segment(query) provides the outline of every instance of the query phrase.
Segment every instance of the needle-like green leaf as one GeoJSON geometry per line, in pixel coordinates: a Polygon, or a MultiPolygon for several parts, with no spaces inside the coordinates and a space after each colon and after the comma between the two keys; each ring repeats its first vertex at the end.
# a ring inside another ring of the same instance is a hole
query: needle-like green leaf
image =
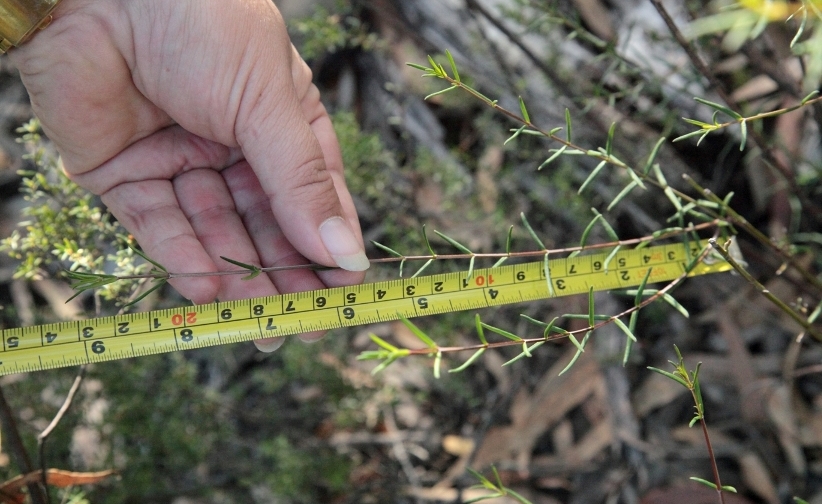
{"type": "Polygon", "coordinates": [[[606,210],[610,211],[635,188],[639,185],[636,181],[633,181],[627,185],[612,201],[608,206],[606,210]]]}
{"type": "Polygon", "coordinates": [[[656,372],[673,380],[678,382],[686,388],[690,388],[687,382],[681,377],[675,374],[653,367],[649,366],[648,369],[652,371],[656,372]]]}
{"type": "Polygon", "coordinates": [[[616,255],[619,250],[620,250],[621,246],[622,245],[618,245],[609,253],[604,262],[603,268],[606,273],[609,271],[609,267],[610,263],[616,255]]]}
{"type": "Polygon", "coordinates": [[[663,137],[657,141],[652,150],[648,158],[642,171],[643,174],[647,175],[651,169],[655,161],[661,147],[667,139],[663,137]]]}
{"type": "Polygon", "coordinates": [[[262,272],[261,268],[254,265],[248,264],[222,256],[220,256],[223,260],[230,263],[247,270],[251,272],[250,274],[242,278],[242,280],[249,280],[254,278],[262,272]]]}
{"type": "Polygon", "coordinates": [[[543,345],[546,342],[542,341],[539,341],[530,346],[527,353],[524,351],[517,355],[517,356],[502,364],[503,367],[510,365],[525,357],[530,357],[531,352],[543,345]]]}
{"type": "Polygon", "coordinates": [[[378,248],[396,257],[405,257],[401,254],[393,249],[386,246],[382,244],[372,240],[371,243],[378,248]]]}
{"type": "Polygon", "coordinates": [[[504,141],[503,145],[507,145],[510,142],[517,138],[527,127],[528,126],[524,125],[514,130],[513,134],[504,141]]]}
{"type": "Polygon", "coordinates": [[[616,126],[616,122],[612,122],[612,123],[609,129],[606,142],[605,153],[606,156],[611,156],[612,152],[613,140],[615,133],[616,126]]]}
{"type": "Polygon", "coordinates": [[[479,357],[483,355],[487,348],[480,348],[467,360],[460,366],[456,368],[448,370],[449,373],[455,373],[462,372],[474,363],[479,357]]]}
{"type": "Polygon", "coordinates": [[[423,71],[427,72],[431,70],[429,67],[426,67],[422,65],[416,64],[411,62],[407,62],[406,65],[413,68],[423,71]]]}
{"type": "Polygon", "coordinates": [[[437,255],[433,248],[432,247],[429,240],[427,236],[426,227],[425,223],[422,226],[422,236],[424,240],[426,247],[429,251],[432,256],[436,256],[437,255]]]}
{"type": "Polygon", "coordinates": [[[393,353],[397,353],[401,350],[399,348],[392,345],[386,341],[375,334],[371,333],[369,336],[372,340],[375,343],[379,346],[393,353]]]}
{"type": "Polygon", "coordinates": [[[579,350],[580,346],[583,349],[587,343],[591,333],[590,331],[586,332],[586,333],[577,351],[571,360],[566,366],[559,374],[560,376],[569,370],[582,354],[583,350],[579,350]]]}
{"type": "Polygon", "coordinates": [[[453,85],[449,87],[438,91],[433,92],[428,95],[424,97],[424,100],[427,100],[431,98],[448,92],[458,88],[458,87],[459,86],[453,85]]]}
{"type": "Polygon", "coordinates": [[[436,230],[433,232],[453,246],[462,252],[468,254],[473,254],[473,252],[465,246],[460,243],[454,239],[436,230]]]}
{"type": "Polygon", "coordinates": [[[708,106],[733,118],[739,120],[743,119],[743,116],[736,112],[725,106],[699,97],[695,97],[694,100],[698,102],[708,106]]]}
{"type": "Polygon", "coordinates": [[[595,320],[596,314],[595,316],[594,301],[594,290],[592,285],[589,289],[588,298],[589,306],[588,321],[589,327],[593,327],[595,324],[595,320]]]}
{"type": "Polygon", "coordinates": [[[546,279],[548,291],[551,297],[556,297],[556,295],[551,277],[550,265],[548,257],[549,257],[548,251],[546,252],[543,259],[543,271],[546,279]]]}
{"type": "Polygon", "coordinates": [[[690,477],[689,479],[704,485],[714,490],[718,490],[716,484],[702,478],[696,477],[690,477]]]}
{"type": "Polygon", "coordinates": [[[400,321],[419,339],[427,346],[431,349],[435,349],[439,346],[424,332],[417,326],[405,317],[399,314],[400,321]]]}
{"type": "Polygon", "coordinates": [[[589,235],[593,228],[596,223],[603,218],[601,214],[597,213],[593,219],[589,223],[584,230],[582,234],[579,247],[581,248],[585,246],[589,235]]]}
{"type": "MultiPolygon", "coordinates": [[[[515,226],[511,225],[508,230],[506,241],[506,248],[505,246],[506,254],[510,255],[511,251],[512,240],[512,236],[514,227],[515,226]]],[[[510,258],[508,256],[504,256],[495,262],[492,268],[495,268],[500,266],[510,258]]]]}
{"type": "Polygon", "coordinates": [[[138,249],[129,245],[129,248],[135,253],[145,260],[149,262],[157,268],[163,272],[167,272],[167,269],[159,263],[152,259],[148,257],[145,253],[138,249]]]}
{"type": "Polygon", "coordinates": [[[542,250],[547,249],[542,241],[538,236],[528,221],[523,211],[521,214],[521,219],[525,228],[529,233],[532,238],[542,250]]]}
{"type": "Polygon", "coordinates": [[[636,338],[632,331],[618,318],[614,318],[613,321],[626,335],[629,340],[633,342],[637,342],[636,338]]]}
{"type": "Polygon", "coordinates": [[[434,261],[433,257],[432,259],[429,259],[413,274],[411,278],[415,278],[422,274],[434,261]]]}
{"type": "MultiPolygon", "coordinates": [[[[615,241],[619,241],[619,237],[614,229],[603,216],[601,221],[604,228],[610,240],[615,241]]],[[[591,208],[592,212],[596,215],[601,215],[595,208],[591,208]]]]}
{"type": "Polygon", "coordinates": [[[456,64],[450,51],[446,49],[445,54],[449,62],[453,75],[454,80],[457,82],[461,82],[460,76],[458,72],[456,64]]]}
{"type": "Polygon", "coordinates": [[[530,118],[528,113],[523,99],[522,96],[519,96],[519,102],[520,108],[522,115],[522,117],[526,123],[530,123],[530,118]]]}
{"type": "Polygon", "coordinates": [[[475,314],[475,325],[477,332],[479,338],[482,343],[487,346],[488,344],[487,340],[484,334],[483,324],[482,323],[479,314],[475,314]]]}
{"type": "Polygon", "coordinates": [[[493,332],[513,341],[519,342],[524,341],[520,337],[510,332],[503,329],[492,326],[483,322],[482,323],[482,327],[492,332],[493,332]]]}
{"type": "Polygon", "coordinates": [[[580,187],[577,194],[581,194],[588,186],[599,174],[603,168],[607,165],[607,161],[604,160],[599,163],[589,175],[580,187]]]}
{"type": "Polygon", "coordinates": [[[650,276],[652,269],[648,268],[645,275],[642,280],[637,289],[635,300],[635,306],[639,306],[641,304],[644,293],[646,283],[650,276]]]}
{"type": "Polygon", "coordinates": [[[547,158],[544,162],[539,165],[538,171],[549,165],[552,162],[564,153],[566,152],[567,146],[563,145],[563,146],[555,150],[552,155],[547,158]]]}
{"type": "Polygon", "coordinates": [[[151,287],[143,292],[135,298],[124,305],[124,309],[130,307],[138,303],[155,291],[162,287],[167,283],[167,279],[163,278],[159,278],[152,281],[156,284],[151,287]]]}

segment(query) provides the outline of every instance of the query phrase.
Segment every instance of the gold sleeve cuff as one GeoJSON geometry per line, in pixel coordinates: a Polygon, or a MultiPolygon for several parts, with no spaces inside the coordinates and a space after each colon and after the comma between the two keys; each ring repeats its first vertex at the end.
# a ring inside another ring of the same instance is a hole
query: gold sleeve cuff
{"type": "Polygon", "coordinates": [[[12,47],[22,44],[38,29],[48,24],[51,19],[51,12],[61,0],[0,0],[0,53],[4,53],[12,47]]]}

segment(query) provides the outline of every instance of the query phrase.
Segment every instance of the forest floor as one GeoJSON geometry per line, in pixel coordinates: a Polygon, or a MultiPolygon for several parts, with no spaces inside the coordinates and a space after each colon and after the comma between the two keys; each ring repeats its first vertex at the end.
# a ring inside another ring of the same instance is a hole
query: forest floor
{"type": "MultiPolygon", "coordinates": [[[[640,311],[635,332],[638,341],[623,364],[626,335],[612,323],[594,331],[587,349],[567,372],[560,374],[578,350],[567,338],[553,340],[511,365],[523,345],[490,349],[462,372],[434,375],[435,358],[403,357],[375,375],[376,362],[356,358],[375,347],[372,333],[399,347],[415,349],[426,346],[405,323],[393,322],[332,331],[318,344],[289,341],[274,354],[261,354],[249,343],[88,365],[70,408],[48,440],[43,458],[36,450],[36,437],[56,415],[79,371],[71,368],[0,378],[16,427],[35,466],[82,472],[116,469],[118,475],[91,486],[53,490],[52,503],[64,495],[94,503],[461,503],[489,494],[469,468],[500,482],[532,503],[717,503],[717,492],[689,478],[715,480],[702,428],[689,425],[695,411],[692,395],[680,384],[647,368],[670,370],[677,346],[691,371],[700,363],[700,382],[711,443],[723,484],[737,488],[726,503],[822,502],[822,345],[803,335],[801,327],[739,275],[724,273],[690,278],[672,292],[682,310],[659,300],[640,311]]],[[[577,246],[596,208],[621,240],[647,236],[672,224],[666,219],[676,211],[660,189],[636,190],[606,213],[605,209],[632,179],[610,164],[582,194],[577,191],[599,161],[585,156],[563,156],[538,171],[558,143],[526,135],[505,143],[516,123],[459,90],[424,100],[424,96],[447,85],[403,64],[408,61],[425,65],[429,53],[451,70],[441,52],[451,50],[464,81],[518,115],[521,95],[535,124],[566,135],[566,109],[573,120],[574,142],[593,150],[606,144],[611,123],[617,123],[612,152],[628,165],[642,167],[660,137],[674,138],[693,130],[681,117],[711,118],[692,97],[719,101],[651,6],[627,1],[517,2],[372,1],[343,3],[289,22],[296,44],[311,66],[339,135],[370,258],[387,256],[372,240],[405,254],[427,254],[422,225],[438,254],[455,250],[431,231],[438,230],[476,252],[504,252],[512,224],[512,251],[536,248],[521,215],[549,249],[577,246]]],[[[664,143],[656,158],[673,187],[694,193],[680,178],[686,173],[722,198],[733,191],[732,208],[775,241],[820,236],[820,111],[812,108],[750,127],[772,145],[801,194],[791,193],[752,139],[741,152],[738,128],[710,135],[702,142],[664,143]]],[[[771,52],[767,65],[755,56],[789,39],[789,30],[776,27],[731,55],[711,43],[702,49],[730,96],[748,114],[798,103],[795,59],[771,52]]],[[[476,346],[475,317],[524,338],[540,338],[543,329],[521,315],[576,331],[589,323],[566,314],[589,314],[589,296],[580,295],[482,310],[425,317],[413,321],[440,346],[476,346]]],[[[65,302],[73,293],[56,262],[43,268],[43,279],[14,279],[15,262],[4,256],[0,260],[0,303],[4,328],[95,316],[93,295],[65,302]]],[[[8,60],[0,57],[0,237],[6,237],[25,220],[19,169],[33,169],[15,130],[32,116],[25,92],[8,60]]],[[[751,273],[773,294],[807,317],[820,301],[820,293],[790,267],[770,248],[742,233],[737,239],[751,273]]],[[[602,291],[593,297],[597,314],[614,315],[633,306],[635,295],[602,291]]],[[[185,301],[168,288],[145,299],[138,310],[181,306],[185,301]]],[[[0,473],[6,480],[22,473],[3,430],[0,473]]],[[[819,270],[818,246],[796,247],[796,261],[815,277],[819,270]]],[[[397,278],[397,264],[373,266],[366,282],[397,278]]],[[[429,272],[466,271],[469,261],[437,261],[429,272]]],[[[446,353],[441,369],[457,369],[473,352],[446,353]]],[[[600,223],[593,227],[587,243],[609,242],[609,230],[600,223]]],[[[485,501],[501,504],[519,502],[509,495],[485,501]]],[[[102,315],[118,311],[114,304],[100,307],[102,315]]]]}

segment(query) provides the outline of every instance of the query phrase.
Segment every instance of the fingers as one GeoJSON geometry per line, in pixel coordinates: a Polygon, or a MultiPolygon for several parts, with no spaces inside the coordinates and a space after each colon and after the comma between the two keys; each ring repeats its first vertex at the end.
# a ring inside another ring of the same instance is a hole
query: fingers
{"type": "Polygon", "coordinates": [[[188,132],[177,124],[160,130],[149,136],[132,144],[123,150],[119,154],[90,172],[79,174],[68,174],[72,180],[96,194],[104,194],[119,184],[144,180],[169,180],[181,173],[197,168],[213,168],[217,169],[233,165],[242,158],[242,152],[236,148],[230,148],[188,132]]]}
{"type": "MultiPolygon", "coordinates": [[[[179,175],[172,182],[181,210],[189,221],[197,238],[204,249],[220,269],[237,269],[220,258],[225,257],[244,263],[261,266],[261,260],[247,231],[235,207],[234,202],[220,173],[210,169],[194,169],[179,175]]],[[[243,280],[243,275],[229,275],[220,277],[220,285],[215,297],[222,301],[271,295],[277,292],[271,280],[263,274],[251,279],[243,280]]]]}
{"type": "Polygon", "coordinates": [[[253,168],[269,201],[274,215],[286,237],[302,255],[315,262],[331,266],[336,265],[351,271],[363,271],[369,267],[359,231],[350,218],[351,210],[345,212],[337,190],[347,191],[344,186],[338,187],[326,165],[326,154],[305,116],[300,96],[305,95],[305,90],[298,90],[290,72],[280,67],[262,68],[249,77],[243,97],[247,102],[241,103],[236,130],[237,139],[248,161],[253,168]]]}
{"type": "MultiPolygon", "coordinates": [[[[172,272],[215,272],[217,268],[201,244],[188,220],[180,208],[171,182],[167,180],[148,180],[121,184],[102,195],[102,200],[120,223],[130,231],[141,245],[146,254],[172,272]]],[[[173,287],[194,303],[200,304],[213,301],[219,289],[219,279],[212,277],[200,277],[196,278],[180,278],[169,280],[173,287]]]]}
{"type": "MultiPolygon", "coordinates": [[[[247,162],[241,162],[221,172],[235,202],[237,212],[240,216],[259,255],[261,262],[267,266],[284,266],[307,263],[306,259],[292,246],[275,221],[270,204],[255,174],[247,162]]],[[[312,270],[288,270],[269,273],[269,276],[280,293],[287,293],[318,289],[328,286],[341,285],[342,283],[324,284],[312,270]]],[[[324,332],[312,332],[299,336],[305,341],[312,341],[321,337],[324,332]]],[[[346,272],[347,274],[359,275],[359,273],[346,272]]]]}
{"type": "MultiPolygon", "coordinates": [[[[159,131],[129,146],[118,155],[90,172],[72,176],[75,182],[100,195],[115,217],[132,233],[148,255],[174,273],[192,273],[217,271],[213,256],[204,249],[188,218],[180,207],[177,194],[170,180],[177,174],[200,167],[225,166],[241,155],[238,149],[231,149],[188,133],[177,125],[159,131]]],[[[221,284],[219,278],[173,278],[170,283],[185,297],[198,304],[210,302],[219,294],[221,284]]]]}

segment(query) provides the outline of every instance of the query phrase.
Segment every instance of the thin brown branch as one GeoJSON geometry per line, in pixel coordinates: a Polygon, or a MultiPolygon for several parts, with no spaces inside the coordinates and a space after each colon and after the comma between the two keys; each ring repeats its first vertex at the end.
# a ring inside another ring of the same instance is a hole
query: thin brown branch
{"type": "Polygon", "coordinates": [[[816,330],[808,320],[794,310],[784,302],[774,295],[763,285],[759,282],[738,263],[733,258],[728,251],[727,247],[729,246],[731,240],[728,240],[724,246],[720,246],[715,239],[708,240],[712,246],[734,269],[738,273],[753,286],[765,297],[800,325],[804,330],[818,341],[822,341],[822,333],[816,330]]]}
{"type": "Polygon", "coordinates": [[[37,437],[38,445],[38,453],[42,477],[42,481],[46,496],[46,500],[50,502],[49,488],[46,479],[48,474],[45,453],[45,444],[47,439],[60,422],[70,407],[79,389],[85,374],[86,366],[81,366],[79,371],[62,405],[50,423],[37,437]]]}
{"type": "MultiPolygon", "coordinates": [[[[30,474],[33,470],[31,460],[21,438],[14,415],[14,413],[5,398],[2,388],[0,386],[0,422],[5,432],[4,441],[22,474],[30,474]]],[[[32,504],[46,504],[47,502],[45,495],[41,486],[37,482],[32,482],[27,485],[31,499],[32,504]]]]}
{"type": "MultiPolygon", "coordinates": [[[[417,255],[405,255],[393,257],[368,259],[371,264],[391,263],[407,261],[422,261],[433,260],[490,259],[542,257],[547,253],[553,256],[561,254],[611,248],[617,246],[630,246],[678,236],[687,233],[715,228],[721,224],[722,219],[715,219],[709,222],[690,225],[686,228],[676,229],[655,236],[651,235],[636,238],[582,246],[517,252],[439,254],[417,255]]],[[[161,277],[158,273],[116,276],[116,280],[132,280],[162,278],[166,279],[249,274],[249,269],[239,269],[213,272],[176,273],[163,273],[161,277]]],[[[305,269],[312,270],[327,270],[335,268],[313,263],[296,265],[268,267],[259,268],[261,273],[266,273],[305,269]]]]}
{"type": "MultiPolygon", "coordinates": [[[[524,118],[500,106],[495,100],[491,100],[475,90],[455,80],[445,74],[442,78],[454,86],[459,87],[502,114],[542,135],[567,147],[618,167],[632,171],[646,183],[662,189],[670,189],[677,197],[686,202],[700,204],[696,199],[668,185],[664,185],[613,157],[598,151],[592,151],[584,148],[540,128],[524,118]]],[[[743,228],[761,243],[770,248],[781,256],[811,284],[822,291],[822,282],[814,275],[798,264],[788,252],[775,244],[723,201],[708,190],[699,186],[694,179],[686,174],[682,177],[703,195],[721,206],[728,217],[721,215],[709,208],[701,207],[703,212],[717,220],[729,220],[743,228]]],[[[801,193],[797,187],[795,193],[799,196],[805,208],[810,208],[810,203],[804,200],[801,193]]]]}
{"type": "MultiPolygon", "coordinates": [[[[660,299],[686,279],[690,271],[688,270],[662,288],[638,304],[619,313],[597,323],[583,328],[565,332],[551,336],[547,335],[537,338],[523,338],[519,341],[507,340],[498,342],[454,347],[441,347],[413,349],[408,349],[408,355],[432,355],[438,353],[449,353],[484,349],[502,348],[517,345],[554,341],[566,338],[572,335],[577,336],[603,327],[614,322],[614,320],[623,318],[643,308],[660,299]]],[[[703,261],[710,251],[707,247],[693,264],[696,265],[703,261]]]]}
{"type": "Polygon", "coordinates": [[[771,249],[778,255],[782,257],[785,262],[801,275],[803,279],[820,291],[822,291],[822,281],[815,275],[799,264],[790,252],[786,247],[781,247],[750,223],[741,215],[725,204],[723,200],[709,190],[701,186],[692,178],[685,173],[682,178],[707,198],[713,202],[724,206],[727,219],[744,230],[763,245],[771,249]]]}
{"type": "Polygon", "coordinates": [[[700,422],[702,429],[711,464],[713,474],[720,504],[725,504],[724,493],[721,482],[716,459],[708,431],[706,422],[704,418],[704,414],[700,414],[700,422]]]}
{"type": "MultiPolygon", "coordinates": [[[[664,6],[661,0],[650,0],[666,24],[671,33],[687,55],[696,69],[709,81],[711,87],[731,110],[743,115],[740,107],[727,93],[721,83],[699,55],[694,47],[685,37],[676,25],[664,6]]],[[[752,130],[749,134],[757,146],[761,151],[766,162],[775,168],[783,177],[788,184],[792,193],[800,199],[804,209],[811,213],[817,221],[822,220],[822,211],[811,201],[806,198],[798,185],[790,167],[786,165],[774,154],[774,150],[765,140],[758,131],[752,130]]]]}

